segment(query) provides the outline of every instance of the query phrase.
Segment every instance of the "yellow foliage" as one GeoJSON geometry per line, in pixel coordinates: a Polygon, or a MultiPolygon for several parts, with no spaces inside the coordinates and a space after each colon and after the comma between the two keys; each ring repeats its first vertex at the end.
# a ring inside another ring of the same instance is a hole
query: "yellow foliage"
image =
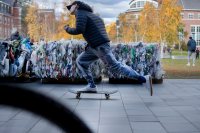
{"type": "MultiPolygon", "coordinates": [[[[64,30],[64,26],[67,25],[68,25],[71,27],[75,27],[75,16],[72,16],[66,13],[62,13],[60,19],[56,21],[55,27],[49,27],[52,29],[49,29],[49,28],[45,22],[47,20],[45,20],[39,16],[38,11],[38,7],[35,3],[34,5],[31,5],[28,9],[28,11],[25,19],[27,23],[28,31],[28,35],[33,39],[36,41],[38,41],[42,38],[43,38],[47,41],[54,40],[59,40],[64,38],[65,39],[83,39],[82,35],[78,35],[74,36],[70,35],[64,30]],[[52,28],[55,28],[55,30],[53,33],[52,28]]],[[[49,18],[47,19],[52,19],[52,22],[54,18],[49,18]]],[[[69,12],[65,9],[64,8],[65,12],[69,12]]]]}
{"type": "Polygon", "coordinates": [[[40,28],[41,28],[39,23],[38,20],[37,12],[38,8],[37,5],[32,5],[34,6],[29,6],[26,17],[25,18],[25,19],[27,23],[28,30],[28,34],[30,38],[36,40],[36,41],[40,39],[40,33],[39,35],[40,28]]]}
{"type": "Polygon", "coordinates": [[[58,19],[57,30],[57,35],[56,33],[55,38],[56,40],[65,39],[83,39],[83,36],[81,35],[71,35],[67,33],[64,29],[65,24],[66,25],[69,25],[71,27],[75,27],[76,24],[74,23],[76,23],[75,16],[70,15],[65,13],[65,15],[63,12],[62,14],[59,20],[58,19]]]}
{"type": "MultiPolygon", "coordinates": [[[[147,2],[140,14],[139,20],[132,15],[134,14],[128,13],[120,14],[119,16],[120,26],[119,33],[120,41],[124,42],[128,42],[142,40],[145,42],[164,42],[169,44],[173,44],[173,43],[178,41],[178,30],[179,26],[181,23],[181,15],[180,15],[182,8],[177,4],[177,0],[159,0],[160,5],[157,10],[152,4],[151,4],[147,2]]],[[[111,40],[116,39],[111,37],[110,27],[108,27],[107,30],[111,40]]],[[[114,36],[118,36],[116,34],[116,32],[114,36]]]]}
{"type": "Polygon", "coordinates": [[[181,14],[182,7],[178,6],[177,1],[178,0],[163,0],[161,6],[159,8],[159,24],[160,40],[161,42],[165,42],[169,44],[173,44],[173,43],[178,41],[178,28],[181,23],[181,17],[180,12],[181,14]]]}
{"type": "Polygon", "coordinates": [[[144,7],[143,11],[142,11],[140,16],[139,19],[139,33],[141,37],[141,41],[142,40],[145,42],[157,42],[159,39],[158,21],[158,14],[157,10],[158,11],[154,6],[153,4],[149,3],[147,3],[144,7]]]}
{"type": "Polygon", "coordinates": [[[49,15],[46,17],[44,17],[44,14],[39,13],[39,9],[37,4],[34,4],[29,6],[25,19],[27,24],[28,30],[28,34],[30,38],[35,40],[36,41],[40,41],[40,39],[45,39],[47,41],[55,39],[53,38],[55,33],[54,28],[56,28],[54,24],[55,20],[53,19],[55,19],[53,15],[49,15]]]}
{"type": "Polygon", "coordinates": [[[120,24],[120,28],[119,33],[120,31],[119,37],[120,35],[120,41],[125,42],[131,42],[136,41],[135,34],[137,34],[137,19],[133,16],[130,14],[120,14],[119,18],[120,24]]]}
{"type": "Polygon", "coordinates": [[[106,30],[108,34],[110,39],[112,42],[116,42],[117,40],[117,35],[116,37],[117,33],[116,28],[116,23],[114,22],[106,26],[106,30]]]}

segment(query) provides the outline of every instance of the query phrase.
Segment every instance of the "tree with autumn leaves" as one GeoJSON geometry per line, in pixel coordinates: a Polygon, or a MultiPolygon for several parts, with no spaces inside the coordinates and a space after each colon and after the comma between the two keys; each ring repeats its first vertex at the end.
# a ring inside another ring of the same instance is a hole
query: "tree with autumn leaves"
{"type": "Polygon", "coordinates": [[[25,19],[27,24],[28,34],[30,38],[38,41],[39,40],[41,36],[40,32],[42,27],[40,25],[38,19],[38,7],[35,3],[34,5],[30,5],[27,12],[25,19]]]}
{"type": "Polygon", "coordinates": [[[177,4],[178,0],[163,0],[161,6],[159,8],[159,22],[158,26],[160,34],[160,42],[163,43],[173,44],[178,42],[178,30],[180,25],[182,25],[181,22],[181,13],[182,7],[178,6],[177,4]]]}
{"type": "MultiPolygon", "coordinates": [[[[35,3],[34,2],[31,6],[30,4],[25,18],[27,24],[28,30],[28,36],[36,41],[39,41],[40,39],[44,39],[47,41],[53,40],[68,39],[83,39],[82,35],[71,35],[67,33],[64,29],[65,24],[66,25],[68,25],[71,27],[75,27],[75,16],[70,15],[68,11],[65,6],[67,5],[67,1],[63,3],[64,7],[64,12],[60,14],[62,15],[56,20],[53,21],[55,21],[55,25],[54,25],[50,28],[54,28],[53,33],[49,28],[44,21],[45,17],[42,17],[40,13],[39,15],[39,8],[37,4],[35,3]]],[[[50,20],[55,18],[48,18],[48,21],[52,21],[50,20]]]]}
{"type": "Polygon", "coordinates": [[[39,41],[40,39],[51,40],[55,38],[53,38],[55,33],[54,29],[56,28],[54,22],[55,21],[54,18],[55,18],[54,15],[46,15],[40,12],[42,10],[39,10],[38,5],[35,3],[31,5],[30,4],[25,18],[27,25],[28,36],[32,39],[36,41],[39,41]]]}
{"type": "Polygon", "coordinates": [[[109,36],[110,40],[112,40],[114,42],[118,41],[117,40],[117,34],[116,23],[114,22],[106,26],[106,30],[109,36]]]}
{"type": "MultiPolygon", "coordinates": [[[[121,42],[134,42],[138,41],[151,42],[157,42],[163,44],[173,44],[178,42],[178,30],[181,24],[181,15],[180,15],[182,8],[177,5],[177,0],[161,0],[158,8],[154,7],[152,4],[147,2],[140,14],[139,18],[137,18],[133,15],[129,13],[124,13],[120,14],[118,18],[120,22],[119,34],[118,37],[121,42]]],[[[70,35],[64,31],[63,26],[68,25],[71,27],[75,27],[75,17],[70,15],[69,14],[66,8],[67,2],[63,4],[64,6],[64,11],[61,15],[56,21],[55,28],[55,33],[53,33],[53,37],[46,37],[47,35],[44,31],[45,25],[38,22],[38,5],[33,5],[28,8],[28,12],[26,16],[26,20],[28,29],[29,36],[35,40],[39,40],[41,37],[54,39],[55,40],[59,40],[63,38],[66,39],[80,39],[84,38],[81,35],[75,36],[70,35]]],[[[110,38],[113,42],[117,42],[117,34],[116,23],[112,23],[106,27],[107,31],[110,38]]]]}
{"type": "MultiPolygon", "coordinates": [[[[153,4],[147,2],[140,14],[139,18],[138,19],[133,17],[133,15],[127,13],[121,14],[119,16],[120,24],[121,22],[120,27],[121,41],[124,42],[133,42],[137,41],[152,42],[157,42],[163,44],[173,44],[178,42],[178,30],[181,24],[181,17],[180,12],[181,14],[182,7],[178,6],[177,1],[178,0],[164,0],[160,1],[160,4],[158,8],[156,8],[153,4]]],[[[113,28],[113,24],[109,26],[113,28]]],[[[109,35],[110,37],[110,32],[109,35]]],[[[112,35],[113,37],[113,32],[112,35]]]]}
{"type": "Polygon", "coordinates": [[[159,23],[158,11],[154,5],[150,3],[146,3],[146,5],[144,7],[143,11],[142,11],[140,16],[139,19],[139,35],[141,40],[145,42],[158,42],[159,38],[159,25],[158,21],[159,23]]]}

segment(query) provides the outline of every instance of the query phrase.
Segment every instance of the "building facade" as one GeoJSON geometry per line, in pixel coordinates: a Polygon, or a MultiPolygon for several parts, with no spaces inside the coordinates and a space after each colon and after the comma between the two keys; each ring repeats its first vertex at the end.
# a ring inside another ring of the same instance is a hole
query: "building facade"
{"type": "Polygon", "coordinates": [[[132,14],[137,20],[138,18],[140,14],[140,13],[144,7],[147,2],[152,3],[157,9],[158,7],[158,2],[154,0],[133,0],[129,3],[130,7],[126,12],[128,14],[132,14]]]}
{"type": "Polygon", "coordinates": [[[0,39],[2,39],[9,38],[11,34],[11,32],[13,28],[17,28],[19,32],[20,30],[21,32],[21,9],[19,5],[17,0],[0,0],[0,39]]]}
{"type": "MultiPolygon", "coordinates": [[[[200,1],[198,0],[179,0],[178,3],[183,8],[181,14],[182,18],[182,22],[184,25],[184,32],[188,33],[186,38],[182,38],[186,41],[188,41],[189,36],[192,36],[196,41],[198,46],[199,44],[200,46],[200,1]]],[[[125,13],[128,14],[130,14],[135,17],[134,18],[138,19],[140,13],[144,7],[144,4],[145,6],[146,2],[150,2],[151,3],[157,8],[161,2],[159,4],[158,0],[133,0],[129,3],[130,7],[125,13]]],[[[159,0],[161,1],[163,0],[159,0]]]]}
{"type": "Polygon", "coordinates": [[[189,36],[192,36],[197,43],[197,45],[200,45],[200,1],[198,0],[179,0],[179,3],[183,8],[181,15],[182,17],[182,21],[185,26],[184,29],[188,34],[187,38],[184,39],[187,40],[188,40],[189,36]]]}
{"type": "Polygon", "coordinates": [[[53,9],[38,9],[38,13],[39,17],[38,19],[39,23],[43,24],[44,25],[43,28],[44,32],[43,30],[44,34],[43,39],[47,40],[51,40],[55,32],[55,22],[56,24],[55,10],[53,9]]]}

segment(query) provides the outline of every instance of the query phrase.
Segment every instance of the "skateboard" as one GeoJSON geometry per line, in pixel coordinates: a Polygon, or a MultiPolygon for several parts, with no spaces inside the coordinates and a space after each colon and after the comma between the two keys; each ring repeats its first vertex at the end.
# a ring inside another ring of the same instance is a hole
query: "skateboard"
{"type": "Polygon", "coordinates": [[[107,100],[110,98],[110,94],[113,94],[119,92],[117,90],[107,91],[98,91],[94,92],[90,91],[92,92],[88,91],[80,91],[69,89],[71,90],[67,90],[70,92],[76,94],[76,99],[80,99],[80,97],[82,93],[93,94],[105,94],[105,96],[107,100]]]}

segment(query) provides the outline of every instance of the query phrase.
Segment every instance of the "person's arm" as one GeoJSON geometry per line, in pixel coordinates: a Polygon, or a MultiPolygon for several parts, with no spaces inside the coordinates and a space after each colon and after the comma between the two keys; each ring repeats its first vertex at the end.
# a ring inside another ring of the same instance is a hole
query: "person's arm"
{"type": "Polygon", "coordinates": [[[87,20],[87,16],[86,15],[82,13],[78,13],[76,17],[76,27],[74,28],[70,28],[69,26],[65,26],[65,28],[66,32],[72,35],[76,35],[84,33],[86,28],[87,20]]]}

